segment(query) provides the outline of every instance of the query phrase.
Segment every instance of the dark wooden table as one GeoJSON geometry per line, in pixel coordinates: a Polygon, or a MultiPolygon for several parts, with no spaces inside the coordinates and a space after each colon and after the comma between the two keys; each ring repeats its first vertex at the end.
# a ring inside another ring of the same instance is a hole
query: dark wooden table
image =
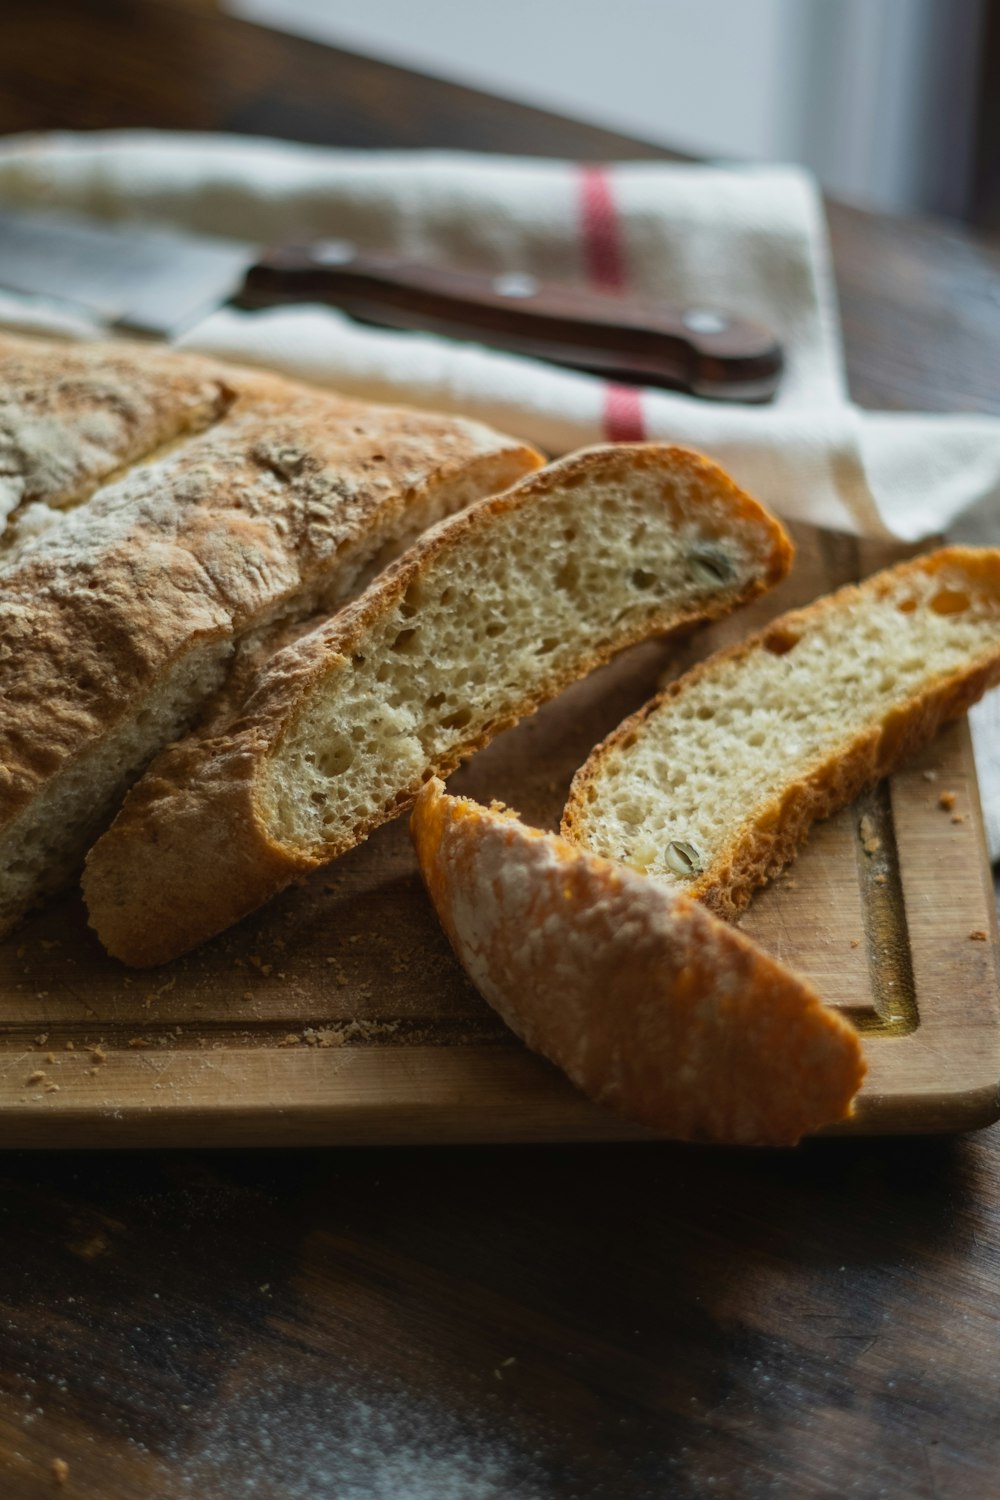
{"type": "MultiPolygon", "coordinates": [[[[27,1500],[56,1491],[93,1500],[390,1500],[659,1500],[668,1497],[990,1500],[1000,1494],[1000,1129],[965,1139],[812,1143],[792,1154],[750,1154],[665,1146],[202,1154],[7,1155],[0,1157],[0,1496],[27,1500]]],[[[350,146],[454,146],[599,159],[663,155],[650,146],[187,7],[119,0],[4,0],[0,22],[0,130],[138,125],[259,132],[350,146]]],[[[830,208],[852,389],[861,402],[895,407],[1000,411],[1000,255],[956,230],[830,208]]]]}

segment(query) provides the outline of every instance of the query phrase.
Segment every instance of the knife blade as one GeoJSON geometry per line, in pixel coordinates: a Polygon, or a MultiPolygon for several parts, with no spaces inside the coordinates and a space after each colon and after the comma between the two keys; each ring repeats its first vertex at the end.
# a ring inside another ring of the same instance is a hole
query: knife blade
{"type": "Polygon", "coordinates": [[[343,240],[323,240],[265,248],[243,241],[145,226],[111,225],[61,213],[31,213],[0,209],[0,287],[24,295],[39,296],[86,312],[111,334],[170,339],[224,302],[250,308],[308,302],[329,304],[364,322],[475,341],[623,381],[676,388],[713,400],[761,402],[774,396],[782,366],[781,346],[765,326],[716,307],[676,306],[626,295],[608,295],[543,282],[522,271],[495,275],[413,261],[392,254],[360,252],[343,240]]]}

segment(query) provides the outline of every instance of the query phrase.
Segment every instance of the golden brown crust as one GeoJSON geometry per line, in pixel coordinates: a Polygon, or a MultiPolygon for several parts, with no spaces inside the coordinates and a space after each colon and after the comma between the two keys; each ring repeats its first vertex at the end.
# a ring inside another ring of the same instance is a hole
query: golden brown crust
{"type": "MultiPolygon", "coordinates": [[[[89,854],[83,885],[92,922],[110,953],[137,967],[163,962],[213,935],[300,876],[365,839],[376,827],[410,807],[424,779],[419,775],[399,786],[396,795],[357,826],[351,839],[308,848],[291,848],[275,839],[260,785],[266,760],[275,755],[325,677],[364,646],[367,635],[428,570],[511,510],[543,502],[552,489],[622,476],[643,465],[682,475],[697,499],[700,487],[726,507],[732,528],[747,526],[758,535],[762,555],[757,573],[740,593],[724,590],[677,620],[652,619],[622,631],[607,648],[580,654],[573,668],[553,673],[543,693],[531,693],[495,718],[486,732],[473,733],[430,771],[444,776],[499,733],[630,644],[665,627],[712,618],[760,594],[783,577],[791,562],[792,546],[779,524],[711,462],[687,451],[653,444],[581,452],[521,481],[513,490],[477,505],[426,536],[351,605],[266,663],[240,717],[226,732],[191,737],[166,750],[128,796],[118,819],[89,854]],[[205,865],[200,880],[190,870],[201,859],[198,826],[225,827],[223,865],[205,865]]],[[[665,491],[664,504],[679,504],[665,491]]]]}
{"type": "Polygon", "coordinates": [[[410,825],[425,885],[457,955],[476,987],[527,1045],[556,1064],[590,1097],[675,1138],[735,1144],[787,1145],[847,1115],[866,1071],[858,1035],[801,980],[689,899],[623,867],[523,825],[510,814],[446,795],[440,781],[431,781],[418,797],[410,825]]]}
{"type": "MultiPolygon", "coordinates": [[[[0,338],[0,435],[6,415],[13,436],[0,463],[22,497],[68,504],[108,481],[75,508],[51,515],[46,530],[21,534],[17,526],[0,557],[0,704],[0,838],[18,831],[62,776],[80,776],[118,730],[134,722],[158,696],[171,673],[214,653],[219,674],[237,639],[274,619],[338,602],[385,540],[411,535],[453,508],[504,487],[543,461],[537,451],[471,422],[407,409],[379,407],[203,359],[127,345],[63,346],[0,338]],[[16,439],[33,411],[42,412],[51,442],[80,460],[78,467],[39,475],[36,449],[16,439]],[[98,458],[85,447],[85,432],[109,437],[98,458]],[[156,460],[119,473],[119,466],[149,454],[156,460]],[[162,441],[183,435],[185,440],[161,454],[162,441]]],[[[93,790],[91,817],[100,823],[134,763],[93,790]]],[[[82,860],[85,844],[68,855],[82,860]]]]}
{"type": "Polygon", "coordinates": [[[138,461],[170,441],[204,428],[220,417],[236,397],[227,374],[216,361],[144,346],[141,358],[132,344],[56,344],[0,333],[0,512],[4,517],[18,506],[39,502],[58,507],[77,503],[126,465],[138,461]]]}
{"type": "MultiPolygon", "coordinates": [[[[885,719],[874,719],[869,727],[804,774],[788,783],[780,794],[756,809],[752,818],[736,827],[725,847],[684,890],[720,916],[734,920],[748,905],[754,890],[770,881],[794,858],[814,822],[833,814],[930,740],[942,725],[959,717],[991,687],[1000,682],[1000,636],[996,645],[960,670],[941,677],[885,719]]],[[[913,575],[957,571],[1000,608],[1000,550],[952,547],[897,565],[859,585],[850,585],[777,619],[761,631],[699,663],[620,724],[592,753],[573,778],[561,825],[562,836],[574,844],[586,845],[585,816],[588,787],[599,778],[604,761],[633,739],[657,710],[715,672],[721,663],[742,663],[780,635],[793,640],[822,618],[861,598],[864,590],[878,598],[895,591],[913,575]]]]}

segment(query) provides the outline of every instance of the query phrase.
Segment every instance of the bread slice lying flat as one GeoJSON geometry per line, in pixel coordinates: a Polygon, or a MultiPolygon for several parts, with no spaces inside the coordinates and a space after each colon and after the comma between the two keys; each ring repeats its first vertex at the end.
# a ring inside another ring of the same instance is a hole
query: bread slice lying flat
{"type": "Polygon", "coordinates": [[[479,426],[437,415],[364,405],[265,376],[135,346],[66,347],[0,339],[0,479],[17,502],[0,547],[0,932],[26,908],[78,872],[85,852],[133,778],[154,753],[180,733],[223,680],[239,641],[252,640],[275,624],[342,601],[387,544],[408,541],[443,515],[504,488],[542,461],[536,451],[479,426]]]}
{"type": "Polygon", "coordinates": [[[559,1066],[589,1097],[674,1138],[736,1144],[787,1145],[846,1116],[866,1071],[858,1035],[800,979],[690,899],[628,869],[526,826],[505,810],[446,795],[436,779],[420,792],[410,825],[424,882],[457,956],[478,990],[525,1043],[559,1066]]]}
{"type": "Polygon", "coordinates": [[[792,550],[780,526],[711,463],[685,450],[642,445],[593,450],[564,460],[432,531],[340,615],[275,656],[260,672],[255,689],[230,731],[191,737],[162,754],[128,797],[116,822],[89,855],[83,884],[93,926],[111,953],[137,966],[164,961],[219,931],[312,868],[341,854],[408,806],[431,773],[445,773],[494,736],[612,655],[641,638],[724,613],[775,583],[787,570],[792,550]]]}
{"type": "Polygon", "coordinates": [[[1000,550],[951,548],[896,566],[774,621],[766,630],[696,666],[624,723],[595,751],[574,779],[561,828],[567,839],[685,890],[725,917],[745,909],[753,891],[791,861],[814,820],[832,814],[932,737],[940,725],[959,716],[1000,678],[1000,550]]]}

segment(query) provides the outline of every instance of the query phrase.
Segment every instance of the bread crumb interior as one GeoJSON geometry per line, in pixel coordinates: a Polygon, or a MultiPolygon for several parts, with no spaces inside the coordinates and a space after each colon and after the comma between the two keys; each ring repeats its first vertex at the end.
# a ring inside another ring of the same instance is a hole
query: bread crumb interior
{"type": "Polygon", "coordinates": [[[770,527],[759,521],[733,526],[731,504],[681,472],[668,478],[652,465],[596,483],[592,476],[567,474],[528,509],[509,509],[443,547],[423,571],[413,567],[393,606],[370,622],[349,657],[326,672],[266,769],[263,798],[278,838],[291,845],[336,851],[385,810],[405,805],[432,773],[450,770],[466,752],[519,718],[529,700],[542,701],[626,641],[719,607],[719,596],[736,596],[765,566],[774,542],[770,527]],[[707,554],[717,561],[724,581],[696,565],[707,554]]]}
{"type": "Polygon", "coordinates": [[[756,824],[768,806],[794,782],[845,756],[853,741],[908,704],[932,682],[967,670],[974,658],[996,650],[998,619],[997,599],[972,587],[966,574],[959,571],[909,572],[895,583],[879,580],[855,592],[848,602],[774,625],[756,650],[735,659],[724,657],[667,699],[638,727],[598,757],[573,804],[574,837],[592,850],[677,886],[689,881],[669,864],[669,846],[680,841],[696,852],[699,870],[711,870],[716,860],[724,858],[738,828],[756,824]]]}

